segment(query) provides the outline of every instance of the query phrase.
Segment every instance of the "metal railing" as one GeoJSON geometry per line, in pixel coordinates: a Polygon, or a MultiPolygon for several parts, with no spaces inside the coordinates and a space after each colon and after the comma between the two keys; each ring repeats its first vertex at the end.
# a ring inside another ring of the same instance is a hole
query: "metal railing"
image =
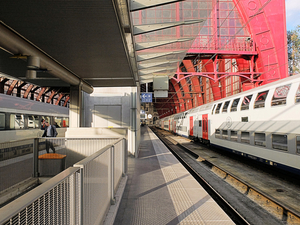
{"type": "Polygon", "coordinates": [[[125,175],[127,155],[126,152],[126,142],[125,138],[121,138],[112,144],[106,146],[67,169],[57,175],[21,197],[0,209],[0,224],[93,224],[99,224],[103,222],[111,204],[114,204],[115,194],[118,185],[123,175],[125,175]]]}

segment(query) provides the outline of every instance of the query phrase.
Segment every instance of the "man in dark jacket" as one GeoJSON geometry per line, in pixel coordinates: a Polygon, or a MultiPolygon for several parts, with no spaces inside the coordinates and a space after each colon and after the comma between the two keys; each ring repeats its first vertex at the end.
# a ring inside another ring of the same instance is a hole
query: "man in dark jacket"
{"type": "Polygon", "coordinates": [[[45,119],[42,119],[41,122],[41,130],[45,130],[46,126],[45,125],[45,119]]]}
{"type": "MultiPolygon", "coordinates": [[[[42,136],[43,137],[55,137],[57,136],[57,132],[55,126],[51,125],[50,125],[48,121],[45,121],[45,123],[46,127],[44,132],[42,136]]],[[[55,153],[55,149],[51,140],[46,140],[46,150],[48,154],[49,152],[49,146],[52,150],[54,154],[55,153]]]]}

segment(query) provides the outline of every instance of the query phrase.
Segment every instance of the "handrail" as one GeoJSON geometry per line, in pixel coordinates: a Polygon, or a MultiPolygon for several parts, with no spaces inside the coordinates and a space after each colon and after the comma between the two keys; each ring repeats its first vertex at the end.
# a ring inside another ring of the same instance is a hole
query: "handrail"
{"type": "Polygon", "coordinates": [[[1,208],[0,213],[0,224],[2,224],[8,220],[14,215],[18,213],[29,205],[31,204],[47,192],[52,189],[60,183],[65,179],[80,170],[78,168],[70,167],[65,170],[54,177],[50,180],[44,183],[37,187],[33,190],[24,195],[12,202],[5,206],[1,208]]]}
{"type": "Polygon", "coordinates": [[[93,154],[87,157],[73,165],[73,167],[78,167],[82,168],[88,163],[92,160],[96,158],[105,152],[113,146],[116,145],[116,144],[126,138],[120,138],[112,144],[110,144],[104,147],[93,154]]]}

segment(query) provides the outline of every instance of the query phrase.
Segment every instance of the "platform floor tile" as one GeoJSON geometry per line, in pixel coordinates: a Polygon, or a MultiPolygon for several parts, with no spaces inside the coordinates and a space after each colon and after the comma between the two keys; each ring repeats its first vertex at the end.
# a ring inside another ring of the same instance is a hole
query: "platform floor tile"
{"type": "Polygon", "coordinates": [[[129,158],[128,167],[128,180],[116,219],[114,225],[139,225],[152,225],[195,224],[207,224],[215,225],[220,224],[224,225],[229,224],[234,224],[230,219],[201,186],[188,172],[170,152],[149,128],[143,126],[142,131],[142,138],[140,148],[140,153],[138,158],[129,158]]]}

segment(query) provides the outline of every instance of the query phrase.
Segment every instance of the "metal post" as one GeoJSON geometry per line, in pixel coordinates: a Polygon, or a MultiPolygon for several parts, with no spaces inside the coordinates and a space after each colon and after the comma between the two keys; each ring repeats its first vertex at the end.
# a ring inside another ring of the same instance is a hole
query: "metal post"
{"type": "MultiPolygon", "coordinates": [[[[82,225],[81,217],[82,219],[82,210],[81,212],[82,207],[80,206],[82,206],[81,201],[82,203],[82,197],[81,193],[82,187],[79,185],[82,185],[81,180],[82,182],[81,175],[82,177],[82,173],[81,168],[79,171],[75,172],[71,178],[70,183],[70,224],[76,224],[81,222],[82,225]],[[79,210],[78,208],[79,205],[79,210]],[[78,197],[79,195],[79,199],[78,197]]],[[[67,214],[68,213],[64,214],[67,215],[67,214]]]]}
{"type": "Polygon", "coordinates": [[[80,204],[78,204],[80,208],[79,209],[79,225],[83,225],[83,210],[84,198],[83,200],[84,192],[83,194],[84,190],[83,185],[84,185],[83,180],[84,168],[80,168],[80,175],[79,173],[80,181],[79,180],[80,185],[79,190],[80,192],[79,197],[80,195],[79,203],[80,204]]]}
{"type": "Polygon", "coordinates": [[[38,164],[38,160],[39,144],[39,138],[34,138],[33,141],[33,177],[39,177],[38,164]]]}
{"type": "Polygon", "coordinates": [[[114,151],[115,147],[113,146],[112,145],[111,149],[110,153],[111,151],[110,157],[111,155],[110,159],[111,157],[110,163],[111,161],[110,165],[111,163],[110,169],[110,173],[111,183],[110,181],[111,186],[110,190],[111,194],[111,205],[115,205],[114,187],[114,151]]]}
{"type": "Polygon", "coordinates": [[[127,159],[127,153],[126,148],[127,150],[126,141],[126,140],[127,139],[123,138],[122,143],[122,164],[123,162],[122,169],[122,176],[124,177],[126,175],[127,159]]]}

